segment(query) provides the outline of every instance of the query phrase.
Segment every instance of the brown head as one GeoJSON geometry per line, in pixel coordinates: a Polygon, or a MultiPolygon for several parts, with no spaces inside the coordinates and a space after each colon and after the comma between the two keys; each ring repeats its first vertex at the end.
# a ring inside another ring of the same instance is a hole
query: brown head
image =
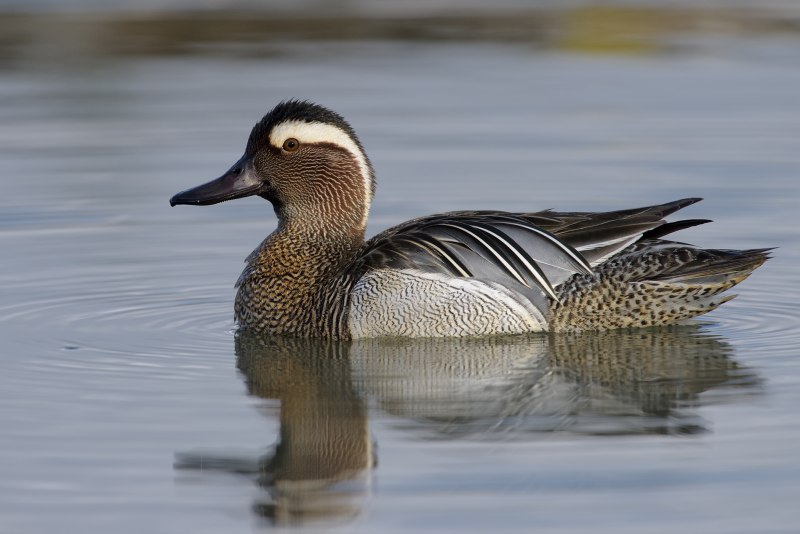
{"type": "Polygon", "coordinates": [[[354,131],[341,116],[321,106],[305,101],[290,100],[279,104],[253,127],[243,156],[220,178],[177,194],[171,198],[170,204],[208,205],[232,199],[256,195],[271,201],[279,220],[279,226],[298,232],[329,236],[363,234],[374,189],[374,174],[370,163],[354,131]]]}

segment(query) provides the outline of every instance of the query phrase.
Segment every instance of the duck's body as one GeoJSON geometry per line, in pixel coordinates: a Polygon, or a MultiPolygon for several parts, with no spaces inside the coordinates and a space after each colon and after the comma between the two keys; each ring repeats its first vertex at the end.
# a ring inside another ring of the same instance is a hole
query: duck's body
{"type": "Polygon", "coordinates": [[[745,278],[767,259],[767,250],[708,250],[660,239],[666,234],[707,221],[693,220],[666,223],[662,218],[700,199],[688,199],[644,208],[604,213],[555,213],[455,212],[416,219],[387,230],[365,243],[364,232],[374,184],[370,163],[351,127],[339,115],[311,103],[291,101],[278,105],[254,127],[244,156],[222,178],[174,196],[171,204],[210,204],[242,196],[259,195],[273,202],[280,226],[247,258],[247,266],[239,279],[234,313],[240,326],[271,334],[311,337],[353,338],[387,336],[424,337],[476,336],[545,331],[595,330],[668,324],[710,311],[732,297],[719,295],[745,278]]]}

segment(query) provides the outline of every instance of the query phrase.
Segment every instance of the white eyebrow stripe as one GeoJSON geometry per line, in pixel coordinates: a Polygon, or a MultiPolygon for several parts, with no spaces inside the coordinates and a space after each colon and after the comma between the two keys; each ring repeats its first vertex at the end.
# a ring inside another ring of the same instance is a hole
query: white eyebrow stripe
{"type": "Polygon", "coordinates": [[[301,143],[332,143],[350,152],[357,161],[364,181],[364,193],[366,201],[366,208],[364,218],[365,223],[372,197],[372,178],[367,160],[363,152],[349,135],[339,127],[326,123],[291,120],[279,124],[272,129],[269,138],[270,144],[276,148],[281,148],[286,139],[295,138],[301,143]]]}

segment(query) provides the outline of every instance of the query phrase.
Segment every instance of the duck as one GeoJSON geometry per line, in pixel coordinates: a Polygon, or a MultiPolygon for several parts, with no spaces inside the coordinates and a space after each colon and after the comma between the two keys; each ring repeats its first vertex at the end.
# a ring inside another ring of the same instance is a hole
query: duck
{"type": "Polygon", "coordinates": [[[770,248],[742,250],[708,249],[663,238],[671,233],[711,221],[704,219],[664,220],[668,216],[702,199],[690,198],[644,207],[603,212],[561,212],[550,210],[522,213],[489,210],[450,212],[424,216],[399,224],[365,241],[365,231],[376,184],[374,169],[356,132],[340,114],[310,101],[293,99],[280,102],[252,127],[243,155],[219,178],[175,194],[170,205],[208,205],[256,195],[272,203],[278,226],[249,256],[235,286],[234,316],[239,328],[267,335],[348,340],[362,338],[474,337],[541,332],[570,332],[652,327],[681,322],[713,310],[734,296],[724,292],[741,282],[769,258],[770,248]]]}

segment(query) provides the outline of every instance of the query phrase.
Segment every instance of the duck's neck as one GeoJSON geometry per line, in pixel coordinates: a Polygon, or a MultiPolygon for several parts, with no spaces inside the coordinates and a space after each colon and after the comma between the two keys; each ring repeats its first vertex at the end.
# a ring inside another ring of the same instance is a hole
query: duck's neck
{"type": "Polygon", "coordinates": [[[254,258],[254,265],[260,272],[281,275],[288,273],[302,273],[309,282],[313,280],[319,281],[339,274],[343,266],[351,262],[364,243],[364,229],[349,231],[335,231],[321,226],[315,228],[308,224],[294,224],[290,221],[280,225],[259,247],[254,258]]]}
{"type": "Polygon", "coordinates": [[[307,222],[301,223],[289,219],[281,221],[278,228],[251,255],[239,280],[235,308],[236,319],[240,325],[266,333],[302,336],[329,336],[320,312],[321,302],[335,300],[326,298],[326,291],[333,287],[347,265],[351,264],[364,242],[364,228],[335,231],[323,225],[315,226],[307,222]]]}

